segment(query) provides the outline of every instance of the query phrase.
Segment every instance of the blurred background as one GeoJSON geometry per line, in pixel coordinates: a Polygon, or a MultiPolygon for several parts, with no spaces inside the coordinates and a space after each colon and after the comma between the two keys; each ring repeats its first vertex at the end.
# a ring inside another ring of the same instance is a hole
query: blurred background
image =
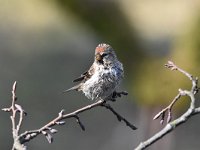
{"type": "MultiPolygon", "coordinates": [[[[95,47],[100,43],[104,42],[109,44],[115,49],[119,59],[123,62],[125,71],[125,78],[119,89],[129,91],[128,96],[117,100],[112,106],[122,115],[137,126],[139,130],[133,131],[123,123],[118,122],[111,112],[102,108],[96,108],[81,114],[80,117],[86,128],[84,133],[73,119],[66,120],[66,125],[56,128],[59,132],[54,135],[54,142],[49,145],[44,136],[39,136],[27,144],[30,149],[45,149],[52,150],[57,149],[62,150],[66,149],[85,150],[131,150],[141,142],[163,128],[165,126],[159,124],[159,120],[153,121],[153,117],[157,112],[170,103],[177,93],[179,88],[189,89],[191,84],[186,77],[179,73],[170,71],[163,66],[168,60],[172,60],[179,66],[196,76],[200,75],[200,0],[171,0],[167,1],[159,0],[84,0],[5,0],[0,0],[0,88],[1,108],[11,105],[11,88],[14,81],[18,81],[17,93],[18,101],[28,113],[22,127],[22,131],[36,129],[40,127],[55,117],[60,110],[65,109],[68,113],[92,102],[76,91],[61,95],[61,91],[73,86],[72,80],[89,68],[93,61],[95,47]]],[[[173,150],[177,149],[188,150],[197,150],[200,146],[199,140],[200,136],[200,120],[198,116],[194,117],[148,149],[155,150],[173,150]]],[[[11,124],[9,114],[1,111],[0,116],[1,123],[0,134],[0,149],[11,149],[12,145],[11,124]]],[[[189,100],[186,98],[179,101],[173,110],[173,118],[179,117],[187,108],[189,100]]]]}

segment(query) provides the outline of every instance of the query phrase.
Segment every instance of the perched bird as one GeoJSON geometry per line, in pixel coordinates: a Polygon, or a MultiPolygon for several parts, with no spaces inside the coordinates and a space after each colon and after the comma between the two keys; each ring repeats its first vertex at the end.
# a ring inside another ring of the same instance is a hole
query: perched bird
{"type": "Polygon", "coordinates": [[[95,50],[95,55],[94,62],[88,71],[84,72],[81,76],[73,81],[74,82],[80,82],[80,83],[73,87],[63,92],[67,92],[72,90],[81,91],[85,94],[86,97],[92,100],[107,100],[112,98],[113,94],[117,93],[115,92],[116,88],[119,84],[122,79],[124,74],[123,69],[123,65],[119,62],[115,53],[113,49],[110,45],[104,43],[98,45],[95,50]]]}

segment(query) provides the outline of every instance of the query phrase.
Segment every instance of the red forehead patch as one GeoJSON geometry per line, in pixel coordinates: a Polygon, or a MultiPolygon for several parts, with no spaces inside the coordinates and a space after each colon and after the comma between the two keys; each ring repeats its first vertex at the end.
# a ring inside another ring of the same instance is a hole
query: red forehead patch
{"type": "Polygon", "coordinates": [[[105,51],[108,46],[107,44],[99,44],[96,48],[96,50],[95,48],[96,53],[100,53],[105,51]]]}
{"type": "Polygon", "coordinates": [[[98,48],[97,46],[95,51],[98,53],[104,52],[105,51],[105,47],[98,46],[98,48]]]}

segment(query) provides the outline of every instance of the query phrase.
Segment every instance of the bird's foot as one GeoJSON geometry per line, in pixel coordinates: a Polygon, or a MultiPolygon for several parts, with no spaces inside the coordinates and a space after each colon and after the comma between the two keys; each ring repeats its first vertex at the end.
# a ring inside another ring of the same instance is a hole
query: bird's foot
{"type": "Polygon", "coordinates": [[[116,101],[116,98],[121,97],[122,95],[126,95],[124,96],[128,95],[128,92],[124,91],[119,92],[115,91],[114,91],[111,98],[109,99],[112,101],[116,101]]]}

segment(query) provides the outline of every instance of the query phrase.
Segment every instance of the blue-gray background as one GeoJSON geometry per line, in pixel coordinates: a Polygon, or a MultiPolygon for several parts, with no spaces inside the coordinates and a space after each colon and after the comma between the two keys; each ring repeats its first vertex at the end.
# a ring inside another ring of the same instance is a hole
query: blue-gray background
{"type": "MultiPolygon", "coordinates": [[[[49,144],[43,135],[32,140],[27,144],[30,149],[57,149],[62,150],[66,149],[85,150],[107,150],[111,149],[118,150],[124,149],[131,150],[141,142],[163,128],[158,121],[151,120],[155,114],[170,102],[176,94],[178,88],[189,89],[191,85],[187,78],[183,77],[180,73],[171,72],[163,67],[164,63],[168,60],[172,60],[180,66],[199,77],[200,72],[199,67],[200,29],[199,13],[200,3],[194,0],[189,1],[183,0],[165,1],[155,0],[146,1],[136,0],[132,1],[128,0],[120,1],[111,0],[107,1],[93,0],[86,0],[82,1],[74,0],[28,0],[0,0],[0,108],[10,106],[11,102],[11,88],[14,81],[18,81],[17,93],[18,101],[28,113],[28,115],[23,122],[22,131],[33,129],[37,129],[55,117],[60,110],[65,109],[68,113],[93,102],[84,97],[81,93],[73,92],[66,94],[61,94],[61,91],[72,86],[72,80],[89,68],[93,61],[95,47],[102,42],[109,43],[115,49],[119,59],[123,62],[125,70],[125,79],[120,87],[121,90],[127,90],[130,96],[119,99],[112,105],[118,112],[139,128],[135,132],[130,129],[123,123],[118,122],[115,116],[108,111],[102,108],[98,108],[82,113],[80,117],[86,128],[86,131],[82,131],[73,118],[66,121],[66,125],[56,128],[59,132],[53,136],[54,140],[53,144],[49,144]]],[[[200,145],[198,141],[200,133],[199,129],[200,121],[198,116],[195,116],[184,125],[178,128],[149,149],[180,149],[185,150],[190,149],[195,150],[199,149],[200,145]]],[[[11,149],[12,145],[11,124],[8,113],[0,112],[0,149],[11,149]]],[[[187,107],[188,99],[182,99],[173,110],[174,118],[182,113],[187,107]]]]}

